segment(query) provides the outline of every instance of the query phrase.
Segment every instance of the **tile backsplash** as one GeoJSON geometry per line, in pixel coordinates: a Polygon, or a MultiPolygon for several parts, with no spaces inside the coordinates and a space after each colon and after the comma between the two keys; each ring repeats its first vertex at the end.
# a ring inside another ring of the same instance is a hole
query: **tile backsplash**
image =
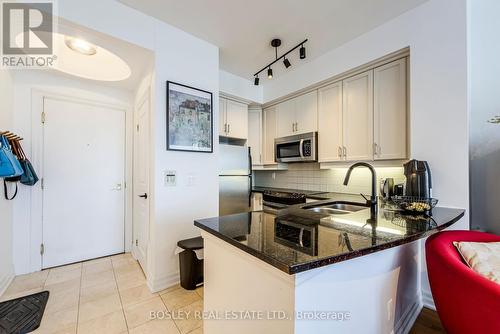
{"type": "MultiPolygon", "coordinates": [[[[358,194],[360,193],[371,194],[371,174],[367,168],[356,168],[352,173],[348,186],[343,186],[343,181],[348,169],[346,168],[320,169],[318,163],[297,163],[288,165],[288,170],[272,171],[264,171],[260,170],[254,171],[255,178],[254,181],[255,186],[318,191],[325,192],[334,192],[358,194]]],[[[403,167],[376,167],[377,185],[378,190],[381,179],[390,178],[394,178],[395,184],[404,183],[405,179],[403,171],[403,167]]]]}

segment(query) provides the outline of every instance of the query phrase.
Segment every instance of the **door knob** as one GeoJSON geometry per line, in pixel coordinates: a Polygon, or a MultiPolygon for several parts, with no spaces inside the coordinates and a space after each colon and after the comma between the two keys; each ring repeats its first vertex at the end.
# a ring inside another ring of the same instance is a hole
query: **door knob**
{"type": "Polygon", "coordinates": [[[149,198],[148,197],[147,193],[142,194],[144,195],[140,195],[138,196],[145,199],[149,198]]]}

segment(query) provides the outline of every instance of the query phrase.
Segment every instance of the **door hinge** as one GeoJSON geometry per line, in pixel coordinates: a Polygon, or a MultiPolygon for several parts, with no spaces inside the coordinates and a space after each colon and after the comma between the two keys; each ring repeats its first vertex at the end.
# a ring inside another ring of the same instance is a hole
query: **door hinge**
{"type": "Polygon", "coordinates": [[[42,112],[41,115],[41,123],[44,124],[46,120],[46,116],[45,112],[42,112]]]}
{"type": "Polygon", "coordinates": [[[138,239],[135,240],[135,245],[138,246],[138,239]]]}
{"type": "Polygon", "coordinates": [[[41,243],[40,248],[40,254],[43,255],[44,255],[44,245],[45,244],[41,243]]]}

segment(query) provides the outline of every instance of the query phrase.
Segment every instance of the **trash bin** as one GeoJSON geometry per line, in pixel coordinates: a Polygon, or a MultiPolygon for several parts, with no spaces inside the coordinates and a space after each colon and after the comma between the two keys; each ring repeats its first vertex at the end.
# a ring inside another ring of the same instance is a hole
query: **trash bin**
{"type": "Polygon", "coordinates": [[[203,284],[203,260],[201,254],[201,260],[199,250],[203,250],[203,238],[201,237],[182,240],[177,243],[177,246],[184,250],[179,253],[180,275],[180,283],[183,288],[189,290],[194,290],[199,285],[203,284]]]}

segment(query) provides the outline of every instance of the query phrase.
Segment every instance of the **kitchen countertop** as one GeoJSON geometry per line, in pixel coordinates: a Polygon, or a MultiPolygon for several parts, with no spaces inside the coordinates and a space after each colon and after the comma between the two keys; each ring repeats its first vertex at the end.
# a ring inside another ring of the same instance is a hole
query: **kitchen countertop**
{"type": "Polygon", "coordinates": [[[465,210],[439,207],[433,208],[431,216],[419,215],[405,215],[386,209],[381,205],[376,216],[372,218],[369,208],[347,214],[328,215],[317,213],[304,209],[308,207],[323,205],[337,201],[347,201],[361,204],[365,202],[361,196],[331,193],[332,198],[312,203],[295,205],[279,212],[278,216],[260,211],[203,219],[195,220],[195,226],[260,259],[289,274],[294,274],[358,257],[411,242],[426,237],[455,223],[464,215],[465,210]],[[297,240],[291,244],[287,238],[276,238],[276,231],[283,231],[283,225],[287,228],[290,226],[310,232],[314,239],[307,249],[297,247],[297,240]]]}

